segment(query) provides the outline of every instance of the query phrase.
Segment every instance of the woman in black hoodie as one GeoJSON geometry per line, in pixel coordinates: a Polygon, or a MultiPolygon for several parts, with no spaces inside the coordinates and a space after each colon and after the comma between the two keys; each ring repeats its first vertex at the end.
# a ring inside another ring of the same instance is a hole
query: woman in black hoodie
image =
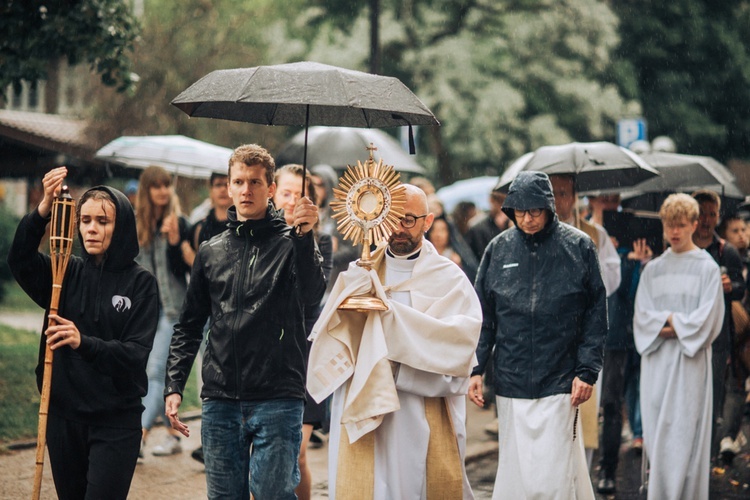
{"type": "MultiPolygon", "coordinates": [[[[49,326],[46,318],[40,349],[37,380],[41,388],[45,341],[54,350],[51,393],[47,432],[47,444],[56,491],[60,499],[104,498],[126,498],[137,461],[141,437],[141,399],[147,390],[146,364],[158,322],[158,293],[154,276],[133,261],[139,251],[133,211],[125,195],[111,187],[99,186],[85,191],[77,207],[79,238],[83,248],[82,257],[72,256],[67,269],[57,315],[48,314],[58,325],[49,326]]],[[[43,179],[44,197],[37,208],[21,220],[7,260],[15,278],[29,296],[42,308],[49,307],[52,285],[51,258],[37,251],[49,221],[54,193],[59,190],[67,173],[66,167],[58,167],[47,173],[43,179]]]]}

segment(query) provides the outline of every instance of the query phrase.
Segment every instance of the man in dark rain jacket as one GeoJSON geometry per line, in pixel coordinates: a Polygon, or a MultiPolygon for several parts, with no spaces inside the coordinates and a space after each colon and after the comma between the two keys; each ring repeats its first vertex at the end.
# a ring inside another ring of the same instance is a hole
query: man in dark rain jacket
{"type": "Polygon", "coordinates": [[[593,385],[602,366],[603,346],[607,330],[606,295],[594,243],[584,232],[558,221],[551,185],[546,173],[521,172],[510,187],[503,210],[516,225],[497,236],[488,246],[483,256],[475,287],[482,305],[484,320],[477,352],[478,364],[474,369],[468,395],[478,405],[483,405],[481,374],[494,349],[494,381],[499,420],[500,452],[494,498],[527,498],[536,497],[595,498],[586,465],[577,407],[591,397],[593,385]]]}
{"type": "Polygon", "coordinates": [[[203,327],[209,317],[210,323],[202,369],[203,376],[201,433],[209,498],[267,498],[291,499],[300,477],[298,461],[302,432],[307,344],[304,322],[304,309],[318,306],[326,287],[321,258],[311,231],[317,221],[318,209],[308,198],[300,198],[294,208],[295,230],[286,225],[284,218],[269,201],[276,189],[274,178],[275,162],[269,153],[257,144],[237,147],[229,161],[229,191],[234,203],[228,211],[228,230],[201,244],[196,256],[184,305],[171,342],[165,389],[166,411],[173,427],[188,436],[187,426],[179,420],[178,411],[186,381],[203,337],[203,327]]]}

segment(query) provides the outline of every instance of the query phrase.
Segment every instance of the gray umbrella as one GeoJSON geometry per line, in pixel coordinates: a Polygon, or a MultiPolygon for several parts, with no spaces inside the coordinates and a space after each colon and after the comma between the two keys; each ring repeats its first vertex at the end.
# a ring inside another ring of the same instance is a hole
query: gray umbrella
{"type": "Polygon", "coordinates": [[[725,166],[713,158],[705,156],[688,155],[660,152],[642,154],[643,159],[659,171],[660,176],[648,180],[621,192],[622,197],[627,198],[648,193],[693,192],[698,189],[707,189],[729,198],[744,199],[745,195],[738,186],[734,174],[725,166]]]}
{"type": "MultiPolygon", "coordinates": [[[[269,125],[292,125],[308,127],[312,125],[359,127],[374,127],[409,126],[411,140],[411,125],[440,125],[433,114],[405,85],[396,78],[370,74],[313,62],[300,62],[287,64],[213,71],[196,82],[174,99],[171,103],[191,116],[216,118],[269,125]]],[[[306,167],[307,161],[304,157],[302,166],[306,167]]]]}
{"type": "Polygon", "coordinates": [[[660,174],[655,169],[633,152],[612,143],[603,142],[581,143],[576,142],[562,145],[540,147],[533,153],[528,153],[514,162],[501,177],[496,189],[506,191],[513,179],[522,170],[542,171],[549,175],[560,174],[573,174],[576,179],[577,191],[582,192],[601,190],[611,190],[632,186],[660,174]]]}
{"type": "MultiPolygon", "coordinates": [[[[398,141],[383,131],[374,129],[339,127],[309,127],[309,134],[307,150],[307,160],[310,165],[326,164],[340,170],[349,165],[355,165],[358,159],[363,162],[369,158],[368,146],[373,143],[377,149],[372,153],[376,162],[382,158],[385,164],[393,165],[395,170],[403,172],[424,173],[425,169],[421,166],[403,149],[398,141]]],[[[303,163],[305,147],[305,132],[300,132],[287,141],[276,156],[276,160],[279,165],[290,163],[303,163]]]]}

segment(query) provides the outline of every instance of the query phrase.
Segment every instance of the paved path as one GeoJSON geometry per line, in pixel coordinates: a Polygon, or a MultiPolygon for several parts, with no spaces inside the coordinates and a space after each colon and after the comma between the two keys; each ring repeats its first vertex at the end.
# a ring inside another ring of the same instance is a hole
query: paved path
{"type": "MultiPolygon", "coordinates": [[[[206,485],[203,465],[191,458],[190,453],[200,445],[200,418],[188,420],[191,436],[182,440],[183,452],[169,457],[154,457],[150,452],[152,447],[159,443],[166,434],[165,428],[152,429],[144,459],[139,461],[131,488],[129,499],[133,500],[172,499],[188,500],[206,498],[206,485]]],[[[33,485],[35,450],[31,447],[26,449],[8,451],[0,455],[0,499],[22,499],[30,497],[33,485]]],[[[497,452],[497,442],[483,431],[484,427],[493,417],[493,412],[481,410],[469,403],[467,419],[468,427],[467,460],[473,460],[497,452]]],[[[313,479],[313,499],[327,499],[327,458],[328,448],[325,444],[322,448],[310,449],[308,453],[313,479]]],[[[56,498],[48,462],[46,458],[42,494],[42,498],[56,498]]]]}

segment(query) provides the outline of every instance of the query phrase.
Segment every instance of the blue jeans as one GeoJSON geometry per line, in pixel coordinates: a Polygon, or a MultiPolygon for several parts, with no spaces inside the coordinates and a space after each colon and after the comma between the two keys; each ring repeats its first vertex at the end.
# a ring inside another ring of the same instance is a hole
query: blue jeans
{"type": "Polygon", "coordinates": [[[151,352],[150,352],[146,368],[148,380],[148,388],[146,396],[142,400],[145,409],[142,415],[142,427],[149,431],[159,418],[169,427],[169,423],[165,416],[165,409],[164,390],[166,374],[166,366],[174,325],[178,319],[167,316],[162,309],[159,316],[159,320],[151,352]]]}
{"type": "Polygon", "coordinates": [[[297,499],[294,490],[300,479],[298,460],[302,434],[302,419],[304,400],[286,399],[259,401],[207,400],[203,400],[201,434],[204,453],[208,499],[248,499],[250,494],[259,499],[297,499]]]}

